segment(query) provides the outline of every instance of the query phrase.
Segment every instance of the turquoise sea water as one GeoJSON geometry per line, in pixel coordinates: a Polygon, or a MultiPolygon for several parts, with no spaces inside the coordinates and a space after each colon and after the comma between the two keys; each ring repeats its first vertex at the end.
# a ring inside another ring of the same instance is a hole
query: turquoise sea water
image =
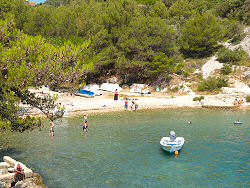
{"type": "Polygon", "coordinates": [[[51,139],[48,132],[49,127],[44,127],[41,131],[37,130],[20,134],[15,134],[5,140],[10,149],[0,152],[0,157],[7,154],[16,159],[22,161],[43,176],[43,181],[49,188],[108,187],[226,187],[249,187],[250,141],[249,137],[250,111],[211,110],[201,109],[167,109],[167,110],[128,112],[105,114],[88,117],[89,133],[82,134],[82,123],[83,117],[77,117],[58,120],[55,124],[55,137],[51,139]],[[161,138],[168,135],[171,130],[175,131],[177,135],[185,138],[185,144],[178,157],[173,156],[162,150],[159,143],[161,138]],[[239,118],[244,123],[241,125],[235,125],[231,122],[239,118]],[[187,125],[187,121],[192,121],[191,125],[187,125]]]}

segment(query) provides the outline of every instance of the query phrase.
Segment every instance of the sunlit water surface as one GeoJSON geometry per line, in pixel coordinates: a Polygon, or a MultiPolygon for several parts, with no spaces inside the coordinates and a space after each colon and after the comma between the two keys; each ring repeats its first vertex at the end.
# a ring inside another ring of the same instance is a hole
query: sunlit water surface
{"type": "Polygon", "coordinates": [[[137,112],[130,112],[103,114],[88,117],[89,133],[82,134],[82,125],[83,117],[66,118],[59,120],[55,123],[55,135],[52,140],[49,136],[49,123],[41,130],[29,132],[14,134],[7,138],[2,136],[2,147],[9,148],[0,152],[0,157],[8,155],[23,162],[35,171],[42,175],[44,183],[50,188],[106,187],[249,187],[250,141],[249,137],[250,111],[211,110],[199,109],[170,109],[164,110],[137,112]],[[172,129],[177,135],[185,138],[185,144],[178,157],[169,154],[161,149],[159,142],[163,136],[167,136],[172,129]],[[231,122],[239,118],[244,123],[241,125],[235,125],[231,122]],[[191,125],[187,125],[187,121],[192,121],[191,125]]]}

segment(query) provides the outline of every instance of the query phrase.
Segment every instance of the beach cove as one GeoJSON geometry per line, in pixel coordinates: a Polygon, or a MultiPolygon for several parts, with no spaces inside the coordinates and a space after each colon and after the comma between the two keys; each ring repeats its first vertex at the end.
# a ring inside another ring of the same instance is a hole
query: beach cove
{"type": "MultiPolygon", "coordinates": [[[[119,97],[117,101],[113,100],[114,96],[114,92],[109,92],[101,91],[102,95],[91,98],[87,98],[68,93],[61,93],[48,90],[48,91],[42,93],[39,90],[31,89],[29,90],[41,96],[44,95],[57,95],[59,99],[55,102],[66,110],[65,116],[73,116],[82,115],[85,113],[98,113],[115,112],[124,111],[124,97],[128,98],[129,106],[129,111],[131,106],[132,101],[135,101],[139,106],[138,110],[156,109],[175,108],[203,108],[236,109],[250,109],[250,103],[247,103],[245,98],[247,96],[243,94],[219,94],[209,95],[195,94],[193,91],[189,94],[181,94],[177,93],[173,94],[167,94],[160,92],[152,92],[152,94],[141,95],[136,93],[123,92],[119,93],[119,97]],[[240,106],[233,105],[236,98],[238,100],[243,100],[243,104],[240,106]],[[202,96],[205,98],[200,101],[194,101],[193,98],[202,96]]],[[[44,116],[38,109],[32,108],[29,106],[22,105],[23,115],[40,116],[44,116]]]]}
{"type": "Polygon", "coordinates": [[[48,135],[48,125],[40,130],[36,129],[32,132],[16,133],[6,136],[4,148],[9,148],[1,151],[1,156],[7,154],[21,161],[30,166],[43,177],[43,183],[49,187],[140,187],[193,187],[197,186],[202,187],[241,187],[248,186],[249,164],[249,134],[250,110],[223,110],[172,108],[170,109],[146,110],[135,112],[115,112],[92,115],[88,116],[89,132],[82,134],[82,116],[77,116],[59,119],[55,123],[55,135],[52,139],[48,135]],[[162,137],[167,135],[173,129],[177,135],[185,137],[185,144],[178,157],[169,154],[161,149],[159,142],[162,137]],[[232,122],[236,119],[241,119],[243,125],[235,126],[232,122]],[[186,123],[191,120],[191,125],[186,123]]]}

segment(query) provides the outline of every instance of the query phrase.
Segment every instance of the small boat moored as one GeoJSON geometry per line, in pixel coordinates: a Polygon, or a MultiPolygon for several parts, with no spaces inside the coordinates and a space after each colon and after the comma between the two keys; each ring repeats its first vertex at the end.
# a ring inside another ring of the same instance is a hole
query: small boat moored
{"type": "Polygon", "coordinates": [[[96,93],[86,90],[80,90],[76,93],[74,94],[80,96],[81,96],[89,98],[93,98],[95,94],[96,93]]]}
{"type": "Polygon", "coordinates": [[[184,138],[182,137],[176,137],[176,135],[174,131],[172,131],[168,134],[170,134],[170,137],[163,137],[160,142],[161,145],[163,150],[167,151],[171,153],[172,153],[181,149],[184,144],[184,138]]]}
{"type": "Polygon", "coordinates": [[[237,124],[242,124],[242,122],[238,120],[236,121],[235,121],[232,123],[236,125],[237,124]]]}

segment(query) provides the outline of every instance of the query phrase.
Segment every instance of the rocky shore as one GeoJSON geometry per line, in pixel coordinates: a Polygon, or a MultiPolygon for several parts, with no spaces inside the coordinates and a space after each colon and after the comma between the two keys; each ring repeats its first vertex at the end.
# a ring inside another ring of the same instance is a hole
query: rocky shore
{"type": "MultiPolygon", "coordinates": [[[[0,187],[3,188],[7,188],[11,187],[11,183],[14,179],[14,168],[15,164],[20,163],[22,163],[15,160],[8,156],[4,156],[3,158],[3,162],[0,162],[0,187]]],[[[40,175],[36,173],[33,173],[32,169],[27,168],[22,162],[23,168],[24,166],[25,180],[17,182],[16,186],[14,187],[23,188],[48,188],[42,183],[42,179],[40,175]]]]}

